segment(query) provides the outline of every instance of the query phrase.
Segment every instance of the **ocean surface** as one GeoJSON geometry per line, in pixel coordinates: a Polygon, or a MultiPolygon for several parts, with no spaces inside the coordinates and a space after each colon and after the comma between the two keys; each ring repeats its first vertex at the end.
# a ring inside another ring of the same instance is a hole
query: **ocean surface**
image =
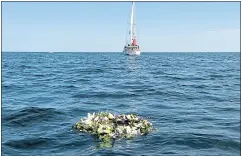
{"type": "Polygon", "coordinates": [[[145,155],[208,156],[240,156],[240,53],[143,53],[139,56],[126,56],[121,53],[37,53],[3,52],[2,57],[2,156],[31,156],[44,155],[49,156],[106,155],[145,155]],[[86,133],[80,133],[72,129],[72,125],[76,123],[81,118],[87,116],[88,112],[98,112],[107,111],[119,113],[135,113],[149,118],[156,130],[145,136],[140,136],[130,140],[117,140],[111,148],[104,147],[101,141],[86,133]]]}

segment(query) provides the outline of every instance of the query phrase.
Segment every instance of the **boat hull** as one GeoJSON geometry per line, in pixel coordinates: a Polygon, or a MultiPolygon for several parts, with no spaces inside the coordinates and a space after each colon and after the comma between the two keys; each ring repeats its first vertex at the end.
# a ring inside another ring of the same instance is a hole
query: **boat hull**
{"type": "Polygon", "coordinates": [[[122,51],[127,55],[140,55],[140,50],[136,48],[126,48],[122,51]]]}
{"type": "Polygon", "coordinates": [[[125,51],[123,52],[127,55],[140,55],[140,51],[131,52],[127,51],[125,51]]]}

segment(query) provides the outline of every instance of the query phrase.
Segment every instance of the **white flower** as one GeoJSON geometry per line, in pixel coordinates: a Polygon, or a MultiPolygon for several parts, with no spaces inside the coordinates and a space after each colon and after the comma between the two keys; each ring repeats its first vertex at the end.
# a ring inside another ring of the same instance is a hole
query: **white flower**
{"type": "Polygon", "coordinates": [[[108,121],[109,120],[105,115],[104,120],[104,121],[108,121]]]}
{"type": "Polygon", "coordinates": [[[130,115],[126,115],[126,118],[129,120],[131,120],[131,116],[130,115]]]}
{"type": "Polygon", "coordinates": [[[94,120],[95,122],[99,120],[99,116],[98,116],[97,117],[96,116],[94,120]]]}
{"type": "Polygon", "coordinates": [[[138,133],[138,131],[134,129],[133,131],[132,129],[132,135],[137,135],[138,133]]]}
{"type": "Polygon", "coordinates": [[[126,129],[127,134],[130,134],[132,129],[128,126],[125,127],[126,129]]]}
{"type": "Polygon", "coordinates": [[[100,125],[97,131],[99,134],[103,133],[103,127],[104,126],[100,125]]]}
{"type": "Polygon", "coordinates": [[[92,114],[88,113],[88,119],[91,120],[95,117],[95,113],[92,114]]]}
{"type": "Polygon", "coordinates": [[[109,136],[111,137],[115,137],[115,133],[110,133],[109,136]]]}
{"type": "Polygon", "coordinates": [[[86,120],[86,122],[85,123],[90,126],[92,126],[92,121],[90,120],[86,120]]]}
{"type": "Polygon", "coordinates": [[[110,112],[108,116],[109,119],[113,119],[114,117],[110,112]]]}

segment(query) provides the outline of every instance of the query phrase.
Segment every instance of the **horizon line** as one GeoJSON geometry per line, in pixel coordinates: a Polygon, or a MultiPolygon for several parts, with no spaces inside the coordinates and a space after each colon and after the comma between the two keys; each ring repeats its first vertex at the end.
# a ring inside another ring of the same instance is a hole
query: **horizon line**
{"type": "MultiPolygon", "coordinates": [[[[18,52],[25,53],[23,52],[28,53],[42,53],[40,52],[45,53],[124,53],[122,52],[114,52],[98,51],[2,51],[0,52],[4,53],[2,52],[7,53],[5,52],[10,53],[14,53],[18,52]]],[[[140,53],[224,53],[231,52],[240,53],[240,51],[213,51],[207,52],[209,51],[192,51],[194,52],[190,51],[175,51],[171,52],[159,51],[161,52],[153,51],[144,51],[140,53]]]]}

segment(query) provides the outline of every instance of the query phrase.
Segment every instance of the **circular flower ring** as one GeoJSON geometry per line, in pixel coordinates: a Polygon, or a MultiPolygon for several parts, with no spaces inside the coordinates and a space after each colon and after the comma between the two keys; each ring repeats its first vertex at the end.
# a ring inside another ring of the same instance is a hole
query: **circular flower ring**
{"type": "Polygon", "coordinates": [[[114,138],[112,139],[119,138],[132,138],[138,135],[145,135],[152,131],[153,127],[151,123],[142,117],[139,116],[134,114],[129,114],[127,115],[123,114],[119,115],[106,112],[102,112],[98,113],[94,113],[92,114],[88,113],[88,117],[82,119],[74,125],[73,124],[73,128],[77,129],[79,131],[86,132],[95,135],[99,138],[104,140],[114,138]]]}

